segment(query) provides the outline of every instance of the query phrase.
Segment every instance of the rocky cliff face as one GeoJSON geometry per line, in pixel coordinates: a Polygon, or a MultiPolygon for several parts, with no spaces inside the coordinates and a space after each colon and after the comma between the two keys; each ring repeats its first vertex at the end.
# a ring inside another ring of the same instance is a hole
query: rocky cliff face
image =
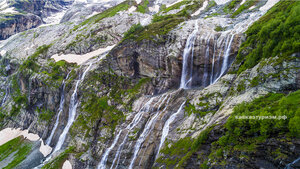
{"type": "Polygon", "coordinates": [[[6,39],[11,36],[19,32],[21,32],[38,26],[43,23],[42,22],[41,18],[35,15],[29,14],[25,15],[14,15],[8,18],[3,19],[6,20],[0,24],[0,32],[1,34],[0,39],[2,40],[6,39]]]}
{"type": "MultiPolygon", "coordinates": [[[[297,167],[300,147],[298,133],[300,62],[297,37],[289,41],[288,33],[278,29],[285,26],[266,27],[276,23],[283,23],[290,26],[289,31],[296,31],[298,2],[278,1],[245,2],[237,1],[157,1],[128,1],[100,2],[94,5],[76,2],[66,12],[60,24],[37,28],[17,34],[1,43],[0,128],[20,128],[39,135],[53,150],[46,158],[36,151],[40,148],[36,144],[24,155],[23,162],[10,162],[18,168],[34,168],[25,164],[34,164],[39,168],[61,168],[67,159],[74,168],[242,168],[282,168],[286,166],[297,167]],[[259,118],[282,118],[273,120],[249,119],[237,119],[245,116],[259,118]],[[92,16],[90,12],[83,10],[92,8],[99,13],[92,16]],[[295,43],[287,51],[290,41],[295,43]],[[286,15],[277,11],[284,10],[286,15]],[[268,38],[271,43],[263,41],[268,38]],[[271,49],[266,47],[274,45],[271,49]]],[[[14,160],[10,156],[4,159],[9,162],[14,160]]],[[[70,2],[59,4],[51,4],[63,6],[70,2]]],[[[41,8],[33,5],[32,10],[41,8]]]]}

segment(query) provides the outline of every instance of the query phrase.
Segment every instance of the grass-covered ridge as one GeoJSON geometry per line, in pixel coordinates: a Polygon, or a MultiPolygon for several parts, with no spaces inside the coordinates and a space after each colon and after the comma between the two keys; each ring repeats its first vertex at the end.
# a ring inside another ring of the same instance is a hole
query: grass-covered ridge
{"type": "Polygon", "coordinates": [[[41,168],[44,169],[57,169],[62,167],[64,162],[67,160],[70,154],[74,153],[74,147],[68,147],[67,149],[55,158],[41,168]]]}
{"type": "Polygon", "coordinates": [[[8,157],[13,153],[15,153],[13,157],[14,159],[6,166],[2,169],[10,169],[14,168],[25,159],[28,154],[31,150],[32,144],[27,141],[21,136],[11,140],[4,144],[0,146],[0,161],[2,161],[8,157]]]}
{"type": "MultiPolygon", "coordinates": [[[[226,123],[225,126],[226,133],[215,142],[212,145],[211,154],[209,155],[209,159],[221,162],[227,156],[226,158],[235,154],[243,153],[240,155],[246,156],[256,151],[257,146],[264,143],[266,139],[275,138],[283,138],[287,141],[291,139],[300,137],[300,105],[299,107],[300,99],[300,90],[286,95],[279,93],[271,93],[263,97],[258,98],[249,103],[243,103],[236,106],[231,116],[226,123]]],[[[275,156],[278,158],[286,158],[286,156],[280,152],[277,152],[275,156]]]]}
{"type": "Polygon", "coordinates": [[[211,127],[201,132],[201,133],[197,138],[193,139],[190,137],[186,137],[176,142],[172,142],[166,141],[165,144],[164,148],[160,150],[161,155],[156,161],[160,166],[162,165],[167,167],[168,168],[184,168],[188,159],[190,159],[193,154],[194,153],[201,149],[202,144],[204,144],[208,138],[208,136],[213,127],[211,127]]]}
{"type": "Polygon", "coordinates": [[[102,19],[115,16],[118,12],[128,10],[132,4],[133,3],[129,0],[127,0],[117,5],[102,12],[92,17],[87,19],[78,25],[75,26],[71,32],[74,31],[75,31],[81,27],[84,26],[96,23],[101,21],[102,19]]]}
{"type": "Polygon", "coordinates": [[[123,41],[127,39],[132,39],[136,41],[141,41],[144,39],[152,40],[156,39],[157,42],[157,36],[160,36],[165,35],[175,28],[181,23],[190,18],[192,13],[193,13],[202,6],[203,1],[201,0],[195,0],[197,1],[193,1],[193,3],[187,5],[179,12],[175,14],[165,15],[161,15],[157,14],[153,16],[152,22],[151,24],[144,27],[138,24],[139,25],[133,25],[131,29],[126,33],[123,39],[123,41]]]}
{"type": "Polygon", "coordinates": [[[300,51],[300,29],[299,25],[300,21],[300,1],[281,1],[268,11],[266,15],[261,18],[250,27],[246,32],[247,36],[247,40],[242,44],[238,54],[236,58],[236,62],[242,64],[238,72],[239,73],[247,69],[255,66],[261,59],[265,58],[278,56],[287,58],[292,54],[300,51]]]}

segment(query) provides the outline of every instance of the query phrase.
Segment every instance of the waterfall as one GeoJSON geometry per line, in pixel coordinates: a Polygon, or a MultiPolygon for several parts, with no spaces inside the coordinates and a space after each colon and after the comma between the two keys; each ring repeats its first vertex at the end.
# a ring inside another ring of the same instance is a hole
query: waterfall
{"type": "Polygon", "coordinates": [[[156,156],[157,157],[162,146],[169,132],[170,124],[173,123],[173,122],[177,116],[182,110],[185,103],[184,101],[179,108],[176,113],[172,114],[168,120],[166,122],[163,128],[162,134],[160,142],[156,156]]]}
{"type": "Polygon", "coordinates": [[[86,70],[83,73],[80,79],[78,80],[77,80],[75,88],[73,93],[71,97],[69,108],[69,113],[67,125],[64,129],[62,133],[59,138],[58,142],[53,152],[55,152],[60,150],[66,138],[66,136],[75,119],[77,106],[78,106],[77,97],[77,92],[79,84],[84,80],[86,74],[90,69],[93,63],[94,62],[90,63],[86,70]]]}
{"type": "Polygon", "coordinates": [[[62,89],[61,93],[62,92],[60,100],[60,103],[58,111],[59,112],[57,116],[55,124],[48,139],[47,138],[46,144],[50,146],[53,136],[58,126],[60,118],[60,116],[63,111],[63,109],[65,101],[65,97],[64,93],[65,87],[65,81],[68,79],[70,72],[69,72],[64,80],[63,79],[62,85],[62,89]]]}
{"type": "Polygon", "coordinates": [[[213,52],[212,67],[210,80],[210,84],[214,83],[213,82],[214,76],[214,67],[215,57],[215,53],[217,41],[216,41],[214,37],[214,45],[213,52]]]}
{"type": "Polygon", "coordinates": [[[209,74],[208,69],[210,56],[209,58],[209,52],[210,48],[209,47],[210,44],[209,44],[211,36],[210,33],[205,40],[206,44],[207,44],[205,54],[205,60],[203,75],[202,86],[204,86],[204,87],[210,84],[210,80],[208,83],[208,72],[209,74]]]}
{"type": "MultiPolygon", "coordinates": [[[[215,79],[213,83],[214,83],[219,80],[226,71],[228,67],[229,56],[230,54],[231,46],[233,41],[234,35],[231,35],[231,39],[228,35],[227,38],[226,43],[224,47],[224,53],[222,66],[218,77],[215,79]]],[[[219,58],[220,60],[220,56],[219,54],[219,58]]],[[[221,52],[220,53],[221,55],[221,52]]]]}
{"type": "Polygon", "coordinates": [[[122,132],[122,130],[120,130],[118,134],[115,138],[112,144],[106,151],[103,156],[103,157],[100,162],[98,166],[99,169],[103,169],[101,168],[105,169],[105,167],[107,160],[108,156],[110,152],[115,146],[117,143],[122,132]]]}
{"type": "MultiPolygon", "coordinates": [[[[161,107],[165,102],[168,97],[168,99],[165,106],[165,107],[162,111],[161,110],[158,116],[158,118],[161,114],[162,113],[167,109],[169,101],[170,101],[171,97],[171,95],[166,95],[165,97],[161,97],[163,98],[161,102],[161,98],[158,102],[158,103],[160,102],[162,103],[158,106],[157,111],[159,111],[161,107]]],[[[148,146],[147,144],[146,148],[145,148],[140,160],[139,165],[139,167],[141,163],[144,155],[147,149],[147,145],[148,146]]],[[[154,127],[156,123],[157,119],[156,119],[153,125],[152,126],[152,127],[149,132],[150,134],[154,128],[154,127]]]]}
{"type": "MultiPolygon", "coordinates": [[[[10,85],[11,84],[7,84],[6,88],[5,89],[5,95],[2,101],[1,102],[0,107],[2,107],[4,103],[5,103],[7,99],[9,94],[9,91],[10,87],[9,89],[10,85]]],[[[7,76],[6,79],[7,81],[7,76]]]]}
{"type": "Polygon", "coordinates": [[[148,121],[142,133],[138,139],[136,143],[134,148],[134,152],[133,157],[130,164],[129,169],[132,169],[137,156],[139,151],[142,144],[145,140],[148,135],[151,131],[152,125],[155,124],[156,121],[158,116],[161,113],[157,113],[149,120],[151,121],[148,121]]]}
{"type": "Polygon", "coordinates": [[[193,59],[193,51],[196,38],[196,34],[198,33],[199,25],[198,27],[198,23],[196,19],[195,26],[195,27],[193,31],[189,36],[186,43],[183,55],[182,73],[181,78],[180,88],[182,88],[186,89],[191,87],[192,81],[192,77],[193,59]],[[191,52],[191,56],[190,58],[190,54],[191,52]],[[190,65],[190,69],[189,71],[189,67],[190,65]]]}
{"type": "MultiPolygon", "coordinates": [[[[153,101],[154,98],[151,98],[138,112],[133,119],[129,125],[125,128],[127,131],[126,135],[125,135],[124,139],[120,145],[119,146],[116,153],[115,157],[113,161],[112,168],[116,161],[120,156],[122,154],[120,154],[122,150],[125,143],[126,143],[127,137],[129,133],[141,120],[143,116],[144,112],[146,112],[150,110],[150,105],[153,101]],[[145,111],[143,111],[144,109],[145,107],[145,111]]],[[[113,145],[105,151],[105,152],[100,162],[97,167],[97,169],[105,169],[106,164],[107,160],[107,158],[111,150],[115,147],[117,142],[118,142],[119,138],[118,136],[117,136],[114,141],[113,145]]],[[[124,130],[122,130],[118,133],[120,133],[124,130]]],[[[118,167],[118,162],[117,165],[118,167]]]]}
{"type": "Polygon", "coordinates": [[[291,166],[292,165],[296,164],[299,160],[300,162],[300,157],[294,161],[293,162],[288,164],[284,169],[292,169],[291,166]]]}

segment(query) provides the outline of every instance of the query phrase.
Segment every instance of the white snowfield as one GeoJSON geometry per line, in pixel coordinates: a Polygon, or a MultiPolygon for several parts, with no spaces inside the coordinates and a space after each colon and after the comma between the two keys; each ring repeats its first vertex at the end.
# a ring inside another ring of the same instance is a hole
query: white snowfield
{"type": "Polygon", "coordinates": [[[260,10],[261,11],[267,11],[268,10],[273,6],[281,0],[268,0],[266,4],[264,6],[260,7],[259,11],[260,10]]]}
{"type": "Polygon", "coordinates": [[[85,62],[90,59],[94,57],[102,54],[106,52],[107,52],[112,49],[115,45],[111,45],[113,46],[108,46],[105,48],[99,48],[99,49],[83,55],[72,54],[60,55],[56,54],[51,57],[52,58],[57,62],[57,61],[64,60],[70,63],[77,63],[79,65],[83,64],[85,62]]]}
{"type": "Polygon", "coordinates": [[[26,139],[32,141],[36,141],[40,140],[41,142],[40,152],[44,155],[45,158],[51,151],[53,149],[49,146],[44,144],[41,138],[36,134],[29,133],[28,130],[22,130],[19,128],[17,129],[7,128],[0,131],[0,146],[6,143],[11,140],[20,136],[22,136],[26,139]]]}
{"type": "Polygon", "coordinates": [[[72,169],[72,166],[69,160],[66,160],[63,165],[62,168],[63,169],[72,169]]]}

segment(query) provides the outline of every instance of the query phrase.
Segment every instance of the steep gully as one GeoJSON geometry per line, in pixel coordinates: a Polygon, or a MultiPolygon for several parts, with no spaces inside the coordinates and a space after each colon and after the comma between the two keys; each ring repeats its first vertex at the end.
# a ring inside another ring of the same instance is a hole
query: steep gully
{"type": "MultiPolygon", "coordinates": [[[[84,79],[86,75],[91,68],[93,64],[93,62],[92,61],[89,65],[81,75],[77,81],[75,86],[74,91],[71,97],[69,107],[69,111],[67,124],[63,131],[59,137],[58,142],[57,142],[55,147],[51,154],[49,154],[45,161],[40,165],[37,167],[35,168],[40,168],[47,162],[52,159],[54,154],[57,152],[61,150],[64,143],[69,130],[75,120],[77,107],[78,105],[78,95],[77,97],[78,88],[81,83],[84,79]]],[[[68,78],[70,73],[70,71],[64,81],[63,79],[62,86],[62,92],[60,101],[60,105],[59,107],[57,116],[55,124],[51,132],[51,133],[46,142],[47,145],[50,145],[54,134],[59,124],[60,118],[60,116],[63,111],[64,104],[65,100],[64,92],[65,86],[65,82],[68,78]]]]}

